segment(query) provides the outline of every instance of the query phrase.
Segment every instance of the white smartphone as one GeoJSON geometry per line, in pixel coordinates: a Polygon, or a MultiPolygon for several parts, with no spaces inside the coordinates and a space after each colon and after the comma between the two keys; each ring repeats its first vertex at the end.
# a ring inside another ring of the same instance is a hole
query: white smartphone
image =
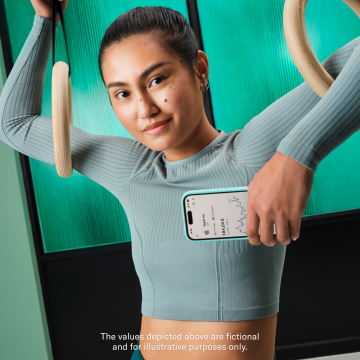
{"type": "MultiPolygon", "coordinates": [[[[238,187],[236,188],[208,189],[189,191],[185,192],[182,197],[182,208],[185,234],[188,240],[193,241],[208,241],[231,240],[244,240],[248,239],[246,232],[246,224],[248,196],[247,187],[238,187]]],[[[274,223],[274,230],[273,234],[276,235],[276,228],[274,223]]],[[[260,233],[260,225],[259,227],[259,235],[260,233]]]]}

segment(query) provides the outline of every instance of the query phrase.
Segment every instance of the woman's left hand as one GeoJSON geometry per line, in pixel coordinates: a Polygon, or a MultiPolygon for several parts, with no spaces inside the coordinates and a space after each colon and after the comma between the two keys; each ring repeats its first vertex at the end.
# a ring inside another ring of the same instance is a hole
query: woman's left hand
{"type": "Polygon", "coordinates": [[[286,245],[290,243],[292,239],[296,240],[300,234],[301,218],[305,210],[310,195],[313,182],[313,171],[297,161],[277,151],[272,158],[257,172],[248,187],[248,203],[246,231],[250,244],[257,245],[263,243],[267,246],[274,246],[277,239],[281,244],[286,245]],[[276,227],[276,238],[273,236],[274,226],[274,222],[276,227]],[[260,226],[260,236],[259,233],[259,224],[260,226]]]}

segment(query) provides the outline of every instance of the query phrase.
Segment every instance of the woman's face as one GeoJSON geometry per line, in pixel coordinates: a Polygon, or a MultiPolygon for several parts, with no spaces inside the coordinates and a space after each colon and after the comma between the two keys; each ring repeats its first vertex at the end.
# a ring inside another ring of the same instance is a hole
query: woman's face
{"type": "MultiPolygon", "coordinates": [[[[102,61],[103,75],[115,114],[121,123],[133,137],[146,146],[155,151],[161,151],[173,148],[185,142],[194,132],[201,122],[204,112],[202,93],[203,86],[200,80],[193,74],[189,70],[179,56],[168,51],[161,46],[156,35],[152,34],[132,35],[104,51],[102,61]],[[170,119],[163,130],[156,134],[150,134],[144,131],[147,125],[170,119]]],[[[203,52],[199,50],[197,69],[199,73],[205,75],[205,81],[208,77],[208,60],[203,52]]]]}

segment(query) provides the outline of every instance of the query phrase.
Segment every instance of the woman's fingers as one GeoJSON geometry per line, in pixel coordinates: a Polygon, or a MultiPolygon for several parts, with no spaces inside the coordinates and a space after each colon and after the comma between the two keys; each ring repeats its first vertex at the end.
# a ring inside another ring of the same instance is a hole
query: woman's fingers
{"type": "Polygon", "coordinates": [[[249,240],[250,244],[254,245],[258,245],[261,244],[259,234],[259,227],[260,221],[259,217],[254,208],[251,204],[252,203],[248,202],[247,216],[246,223],[246,233],[249,240]]]}
{"type": "Polygon", "coordinates": [[[290,231],[289,235],[291,239],[291,240],[295,240],[299,237],[300,233],[301,223],[301,216],[298,216],[298,219],[294,220],[295,219],[290,219],[289,221],[289,225],[290,231]]]}
{"type": "Polygon", "coordinates": [[[261,216],[261,221],[255,210],[251,210],[253,211],[248,212],[247,223],[247,234],[249,241],[252,245],[258,245],[262,243],[267,246],[274,246],[278,240],[282,245],[287,245],[292,241],[290,240],[295,240],[299,237],[301,224],[301,216],[299,221],[290,220],[285,216],[279,217],[275,224],[276,230],[276,235],[274,235],[274,222],[268,218],[267,220],[266,215],[261,216]],[[260,229],[260,234],[256,232],[256,228],[260,229]]]}
{"type": "Polygon", "coordinates": [[[290,243],[291,241],[290,236],[289,221],[287,216],[279,216],[277,220],[276,221],[276,238],[282,245],[286,245],[290,243]]]}
{"type": "MultiPolygon", "coordinates": [[[[52,19],[52,0],[30,0],[34,8],[35,12],[35,14],[44,17],[51,19],[52,19]]],[[[60,0],[62,5],[62,12],[64,13],[67,7],[68,1],[69,0],[60,0]]],[[[60,16],[58,12],[56,7],[55,6],[56,20],[58,23],[60,20],[60,16]]]]}
{"type": "Polygon", "coordinates": [[[260,220],[260,241],[267,246],[274,246],[276,242],[276,240],[273,235],[274,226],[274,222],[264,216],[260,220]]]}
{"type": "Polygon", "coordinates": [[[258,245],[262,242],[265,246],[272,246],[278,241],[283,245],[289,244],[291,239],[296,239],[300,235],[301,218],[309,198],[312,186],[314,172],[299,162],[277,151],[270,160],[255,174],[253,179],[248,186],[248,217],[246,227],[247,234],[250,244],[254,245],[258,245]],[[276,226],[276,238],[273,236],[274,226],[274,222],[276,226]],[[260,237],[258,233],[259,228],[260,224],[260,237]]]}

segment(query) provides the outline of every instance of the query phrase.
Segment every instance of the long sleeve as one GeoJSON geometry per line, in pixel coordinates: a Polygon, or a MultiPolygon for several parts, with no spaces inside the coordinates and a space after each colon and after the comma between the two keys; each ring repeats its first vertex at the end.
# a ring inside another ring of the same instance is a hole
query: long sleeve
{"type": "Polygon", "coordinates": [[[328,57],[322,64],[335,80],[331,87],[322,99],[304,82],[291,91],[280,98],[251,120],[237,136],[235,153],[238,161],[252,170],[257,171],[278,151],[292,158],[314,171],[321,160],[353,134],[360,129],[360,36],[359,36],[339,49],[328,57]]]}
{"type": "MultiPolygon", "coordinates": [[[[6,82],[0,98],[0,139],[14,149],[28,156],[47,163],[55,165],[52,124],[52,118],[41,116],[43,92],[46,68],[50,57],[52,42],[52,20],[41,16],[35,15],[33,26],[29,35],[12,69],[6,82]]],[[[70,124],[70,136],[72,163],[74,169],[96,182],[115,194],[119,188],[125,185],[133,175],[149,164],[157,153],[143,145],[139,142],[125,137],[90,134],[70,124]]],[[[60,23],[56,23],[57,30],[60,23]]]]}

